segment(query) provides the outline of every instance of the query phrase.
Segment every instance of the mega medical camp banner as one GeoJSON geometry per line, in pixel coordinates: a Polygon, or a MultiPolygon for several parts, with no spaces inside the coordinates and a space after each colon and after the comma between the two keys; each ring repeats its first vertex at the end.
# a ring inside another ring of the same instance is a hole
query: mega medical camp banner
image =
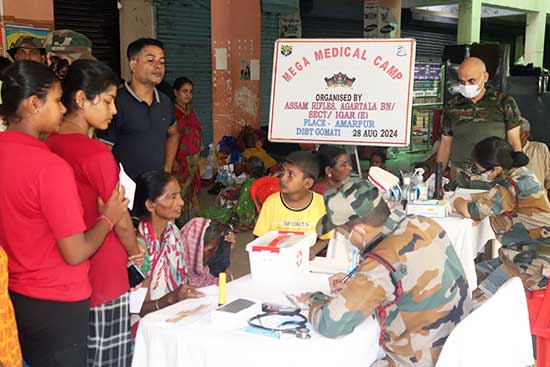
{"type": "Polygon", "coordinates": [[[268,140],[275,142],[322,143],[357,145],[408,146],[410,137],[415,53],[415,40],[409,39],[279,39],[275,46],[268,140]]]}

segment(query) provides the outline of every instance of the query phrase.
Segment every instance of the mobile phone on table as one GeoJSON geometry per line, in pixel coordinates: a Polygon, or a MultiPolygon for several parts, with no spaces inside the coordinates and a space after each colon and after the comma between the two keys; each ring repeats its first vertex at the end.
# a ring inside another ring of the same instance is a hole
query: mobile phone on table
{"type": "Polygon", "coordinates": [[[139,268],[138,266],[133,263],[132,263],[128,265],[128,276],[130,287],[133,288],[140,284],[141,283],[145,280],[145,276],[139,268]]]}

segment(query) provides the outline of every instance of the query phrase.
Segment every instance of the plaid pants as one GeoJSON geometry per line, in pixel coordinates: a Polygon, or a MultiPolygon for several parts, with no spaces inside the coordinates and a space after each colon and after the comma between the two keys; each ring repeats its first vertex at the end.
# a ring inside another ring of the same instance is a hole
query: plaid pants
{"type": "Polygon", "coordinates": [[[130,330],[129,297],[128,292],[120,297],[108,303],[90,309],[90,329],[88,339],[88,367],[125,367],[131,365],[132,353],[132,339],[130,330]]]}

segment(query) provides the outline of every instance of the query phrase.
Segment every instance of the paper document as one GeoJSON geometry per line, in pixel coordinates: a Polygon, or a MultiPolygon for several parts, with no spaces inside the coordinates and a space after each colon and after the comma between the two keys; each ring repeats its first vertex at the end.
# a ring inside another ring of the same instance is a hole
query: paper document
{"type": "Polygon", "coordinates": [[[350,262],[346,262],[338,261],[333,259],[322,257],[316,257],[314,260],[310,261],[310,272],[315,273],[332,274],[341,273],[345,273],[349,270],[350,262]]]}
{"type": "Polygon", "coordinates": [[[136,189],[136,184],[126,173],[121,163],[119,163],[120,171],[119,175],[119,179],[120,185],[124,186],[125,190],[125,196],[129,201],[128,205],[128,209],[131,210],[133,209],[134,198],[136,189]]]}
{"type": "Polygon", "coordinates": [[[134,291],[131,291],[129,295],[130,311],[130,313],[134,314],[138,314],[141,310],[141,308],[145,300],[148,288],[144,287],[141,287],[134,291]]]}

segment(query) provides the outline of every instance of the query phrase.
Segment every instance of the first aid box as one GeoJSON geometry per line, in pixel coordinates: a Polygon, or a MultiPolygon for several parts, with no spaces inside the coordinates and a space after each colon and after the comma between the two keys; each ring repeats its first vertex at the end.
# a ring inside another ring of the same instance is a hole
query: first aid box
{"type": "Polygon", "coordinates": [[[309,272],[309,248],[315,244],[318,235],[314,233],[272,231],[256,239],[247,245],[246,249],[249,254],[251,273],[252,278],[256,280],[268,282],[290,280],[295,276],[301,274],[305,274],[309,272]]]}

